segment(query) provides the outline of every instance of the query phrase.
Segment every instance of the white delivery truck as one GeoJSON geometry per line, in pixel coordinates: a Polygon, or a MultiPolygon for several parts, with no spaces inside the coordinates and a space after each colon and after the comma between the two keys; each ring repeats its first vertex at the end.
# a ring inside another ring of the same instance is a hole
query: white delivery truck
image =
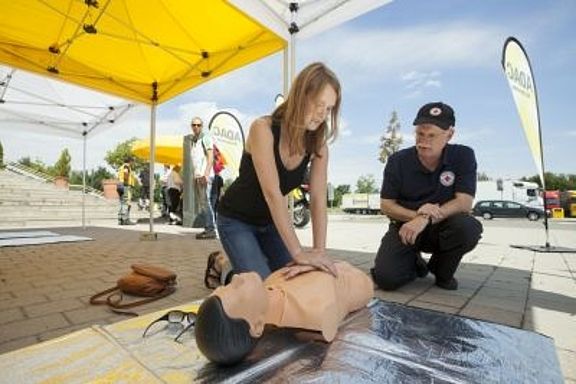
{"type": "Polygon", "coordinates": [[[380,214],[380,195],[377,193],[349,193],[342,196],[342,201],[341,208],[344,212],[348,213],[365,214],[380,214]]]}
{"type": "Polygon", "coordinates": [[[475,202],[486,200],[505,200],[512,201],[534,207],[543,207],[543,201],[538,184],[531,182],[519,180],[500,180],[478,181],[475,199],[475,202]]]}

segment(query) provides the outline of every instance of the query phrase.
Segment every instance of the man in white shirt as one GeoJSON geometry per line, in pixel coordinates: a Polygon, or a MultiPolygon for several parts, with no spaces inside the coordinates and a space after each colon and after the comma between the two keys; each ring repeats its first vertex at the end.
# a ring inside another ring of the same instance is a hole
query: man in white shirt
{"type": "Polygon", "coordinates": [[[209,203],[209,195],[213,178],[213,141],[209,132],[203,132],[203,121],[198,117],[194,117],[191,122],[191,127],[193,135],[191,153],[194,182],[193,180],[197,211],[203,216],[205,231],[196,235],[196,239],[214,239],[217,237],[214,224],[214,214],[209,203]]]}

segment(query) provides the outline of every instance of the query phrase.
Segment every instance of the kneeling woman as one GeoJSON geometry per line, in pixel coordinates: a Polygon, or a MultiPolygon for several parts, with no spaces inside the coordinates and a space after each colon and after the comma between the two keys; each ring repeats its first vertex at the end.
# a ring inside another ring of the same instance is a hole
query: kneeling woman
{"type": "Polygon", "coordinates": [[[306,265],[335,274],[334,264],[325,252],[327,219],[326,212],[328,150],[327,140],[335,137],[338,129],[337,119],[341,97],[340,84],[334,73],[321,63],[314,63],[302,70],[295,80],[286,100],[269,116],[259,118],[252,124],[246,144],[246,149],[241,159],[239,176],[226,191],[219,204],[217,222],[221,242],[231,262],[235,273],[255,271],[264,279],[272,272],[292,262],[302,265],[306,265]],[[291,223],[286,195],[301,184],[309,162],[311,163],[310,184],[312,226],[313,230],[313,250],[303,250],[291,223]]]}

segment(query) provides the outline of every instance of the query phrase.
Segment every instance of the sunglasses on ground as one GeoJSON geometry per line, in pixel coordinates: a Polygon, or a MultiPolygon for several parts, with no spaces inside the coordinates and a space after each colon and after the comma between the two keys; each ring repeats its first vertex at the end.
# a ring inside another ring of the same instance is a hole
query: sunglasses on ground
{"type": "Polygon", "coordinates": [[[149,329],[155,324],[162,321],[167,321],[168,323],[179,324],[183,323],[184,321],[189,322],[180,333],[175,337],[174,341],[178,341],[179,338],[189,329],[194,326],[196,318],[196,314],[192,312],[186,312],[178,310],[171,310],[165,314],[161,317],[155,320],[147,326],[143,333],[142,337],[145,337],[149,329]]]}

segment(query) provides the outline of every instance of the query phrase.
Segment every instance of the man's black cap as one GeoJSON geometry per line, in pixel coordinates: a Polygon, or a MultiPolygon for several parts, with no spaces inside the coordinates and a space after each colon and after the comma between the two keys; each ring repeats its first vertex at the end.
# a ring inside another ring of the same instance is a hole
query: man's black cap
{"type": "Polygon", "coordinates": [[[432,102],[421,107],[412,125],[428,124],[432,124],[437,126],[442,129],[446,130],[455,125],[455,121],[454,110],[447,104],[440,102],[432,102]]]}

